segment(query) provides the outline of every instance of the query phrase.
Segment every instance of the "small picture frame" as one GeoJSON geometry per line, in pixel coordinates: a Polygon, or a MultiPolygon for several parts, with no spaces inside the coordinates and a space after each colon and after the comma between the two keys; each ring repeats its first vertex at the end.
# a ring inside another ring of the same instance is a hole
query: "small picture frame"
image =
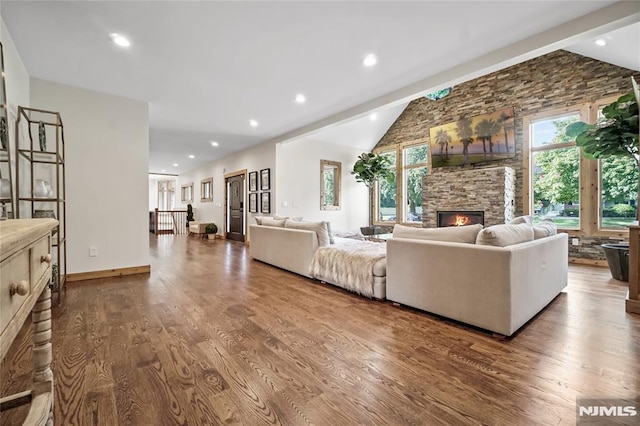
{"type": "Polygon", "coordinates": [[[261,195],[261,212],[264,213],[270,213],[270,193],[268,192],[262,192],[261,195]]]}
{"type": "MultiPolygon", "coordinates": [[[[252,213],[257,213],[258,211],[258,193],[250,193],[249,196],[249,212],[252,213]]],[[[256,171],[256,175],[257,177],[257,173],[256,171]]]]}
{"type": "Polygon", "coordinates": [[[260,182],[260,188],[262,191],[266,191],[270,190],[270,170],[271,169],[267,168],[266,169],[262,169],[260,172],[261,181],[260,182]]]}
{"type": "Polygon", "coordinates": [[[255,171],[249,173],[249,192],[254,192],[258,191],[258,173],[259,172],[255,171]]]}

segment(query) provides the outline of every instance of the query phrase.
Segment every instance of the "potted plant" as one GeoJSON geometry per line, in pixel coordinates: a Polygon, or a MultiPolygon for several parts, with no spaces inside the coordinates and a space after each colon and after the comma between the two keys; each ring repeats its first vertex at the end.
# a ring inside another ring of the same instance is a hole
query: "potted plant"
{"type": "Polygon", "coordinates": [[[218,228],[216,224],[214,223],[210,223],[205,226],[205,232],[207,236],[208,239],[215,239],[218,228]]]}
{"type": "MultiPolygon", "coordinates": [[[[391,164],[388,158],[382,155],[371,153],[362,153],[358,158],[353,167],[351,174],[356,176],[356,181],[364,183],[369,189],[371,199],[372,190],[376,183],[381,179],[392,179],[394,176],[394,172],[388,168],[391,164]]],[[[373,235],[377,232],[376,227],[361,227],[361,231],[363,235],[373,235]]]]}
{"type": "MultiPolygon", "coordinates": [[[[577,145],[581,147],[585,157],[592,159],[604,159],[615,156],[628,157],[633,160],[636,168],[640,168],[639,147],[639,131],[638,101],[633,92],[621,96],[618,100],[603,108],[602,112],[604,120],[594,125],[581,122],[576,122],[567,126],[566,133],[569,137],[574,137],[577,145]]],[[[602,246],[611,272],[613,277],[619,280],[628,281],[628,244],[603,244],[602,246]]],[[[636,220],[640,213],[636,209],[636,220]]],[[[638,201],[640,201],[640,184],[638,201]]]]}
{"type": "Polygon", "coordinates": [[[194,220],[193,209],[191,204],[187,204],[187,212],[186,227],[189,228],[189,222],[193,222],[194,220]]]}

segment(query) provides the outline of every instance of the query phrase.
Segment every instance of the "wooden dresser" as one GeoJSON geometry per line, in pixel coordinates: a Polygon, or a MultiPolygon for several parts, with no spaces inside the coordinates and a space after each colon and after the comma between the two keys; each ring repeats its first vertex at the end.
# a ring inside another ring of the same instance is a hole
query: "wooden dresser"
{"type": "Polygon", "coordinates": [[[58,221],[53,219],[17,219],[0,221],[0,359],[4,358],[22,326],[31,313],[33,332],[33,389],[14,395],[2,398],[0,402],[0,410],[30,402],[31,406],[24,425],[53,425],[53,374],[51,368],[52,354],[51,331],[51,292],[48,285],[51,279],[52,270],[51,241],[52,230],[58,225],[58,221]]]}

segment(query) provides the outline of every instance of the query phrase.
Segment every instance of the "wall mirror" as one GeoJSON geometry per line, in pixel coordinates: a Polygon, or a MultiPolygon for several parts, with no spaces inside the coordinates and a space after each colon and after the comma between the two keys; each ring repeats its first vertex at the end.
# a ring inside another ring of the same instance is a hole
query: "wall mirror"
{"type": "Polygon", "coordinates": [[[189,183],[181,186],[181,199],[182,203],[189,203],[193,202],[193,183],[189,183]]]}
{"type": "Polygon", "coordinates": [[[203,202],[212,202],[213,200],[213,178],[211,177],[201,181],[200,188],[201,193],[201,197],[200,201],[203,202]]]}
{"type": "Polygon", "coordinates": [[[320,210],[340,210],[341,177],[341,163],[339,162],[326,160],[320,160],[320,210]]]}

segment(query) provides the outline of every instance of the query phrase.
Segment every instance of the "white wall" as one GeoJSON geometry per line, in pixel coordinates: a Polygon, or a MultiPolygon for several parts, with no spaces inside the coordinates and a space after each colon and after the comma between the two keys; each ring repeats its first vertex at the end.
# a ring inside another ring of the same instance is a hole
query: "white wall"
{"type": "MultiPolygon", "coordinates": [[[[194,200],[191,204],[194,210],[194,219],[198,221],[213,222],[218,226],[218,234],[224,234],[224,227],[225,185],[224,175],[245,169],[247,173],[267,168],[271,168],[271,199],[272,213],[275,206],[276,194],[279,190],[275,182],[279,171],[276,171],[276,151],[274,143],[265,143],[236,153],[217,161],[205,165],[183,174],[178,177],[177,192],[177,209],[186,209],[186,205],[180,201],[181,186],[186,184],[193,183],[194,189],[194,200]],[[204,179],[213,177],[213,202],[201,202],[200,182],[204,179]]],[[[249,224],[255,223],[253,217],[262,213],[252,214],[248,213],[248,196],[245,192],[245,200],[247,223],[247,237],[249,224]]]]}
{"type": "Polygon", "coordinates": [[[358,231],[361,226],[369,226],[369,192],[364,184],[356,182],[355,177],[350,174],[358,155],[362,153],[362,149],[344,146],[340,146],[317,141],[312,138],[305,138],[294,142],[278,144],[276,148],[276,161],[277,173],[276,186],[278,190],[278,197],[275,212],[280,215],[293,217],[302,216],[304,220],[315,221],[323,220],[331,222],[332,230],[358,231]],[[341,209],[332,211],[320,210],[320,160],[338,161],[342,163],[341,209]]]}
{"type": "Polygon", "coordinates": [[[148,162],[149,140],[148,107],[146,103],[33,78],[30,82],[30,107],[60,112],[64,125],[66,156],[68,273],[76,273],[148,265],[148,162]],[[97,247],[98,257],[88,257],[89,246],[97,247]]]}

